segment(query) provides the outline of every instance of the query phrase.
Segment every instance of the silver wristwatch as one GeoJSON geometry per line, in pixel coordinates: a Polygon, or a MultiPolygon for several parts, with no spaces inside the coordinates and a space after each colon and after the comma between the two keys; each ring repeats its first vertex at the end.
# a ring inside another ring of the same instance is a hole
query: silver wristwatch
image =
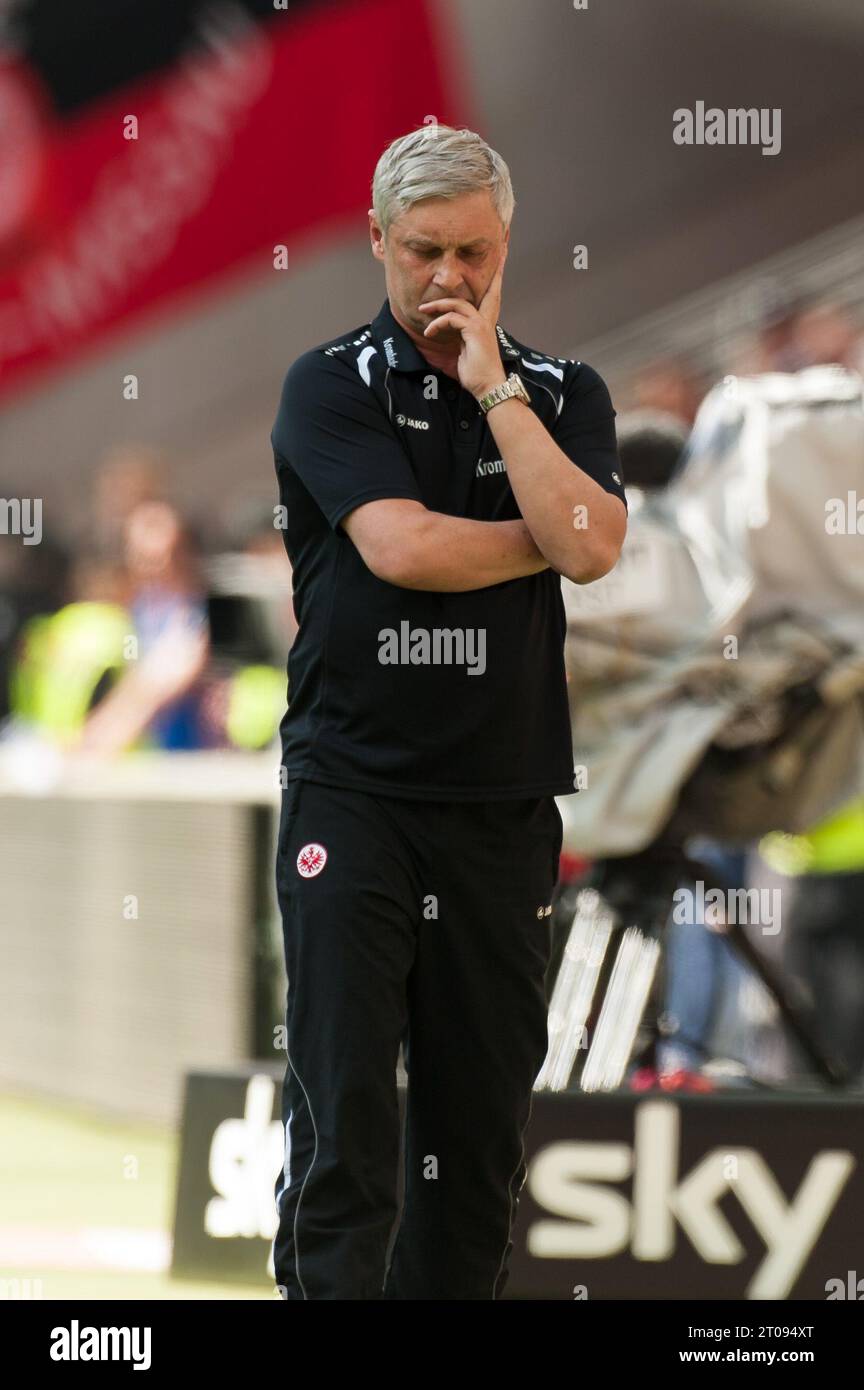
{"type": "Polygon", "coordinates": [[[493,406],[509,398],[517,398],[530,405],[530,397],[518,373],[510,373],[506,381],[478,399],[478,404],[485,415],[493,406]]]}

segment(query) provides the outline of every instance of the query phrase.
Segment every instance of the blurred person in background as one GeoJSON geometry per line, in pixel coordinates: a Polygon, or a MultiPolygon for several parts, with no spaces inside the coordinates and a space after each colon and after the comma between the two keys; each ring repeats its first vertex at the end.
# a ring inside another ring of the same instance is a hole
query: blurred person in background
{"type": "Polygon", "coordinates": [[[89,712],[124,671],[124,643],[130,630],[130,619],[124,607],[125,584],[122,568],[103,558],[85,556],[74,559],[63,591],[51,611],[35,616],[22,628],[14,651],[9,681],[12,721],[7,735],[13,738],[31,735],[68,748],[79,740],[89,712]]]}
{"type": "Polygon", "coordinates": [[[241,574],[230,573],[214,590],[212,573],[206,577],[195,536],[169,503],[148,497],[160,484],[137,456],[110,463],[99,509],[101,541],[75,561],[68,593],[53,592],[44,617],[26,624],[15,647],[10,674],[14,734],[19,737],[28,732],[66,749],[108,754],[141,749],[172,751],[219,748],[255,751],[274,742],[285,703],[285,671],[275,658],[289,648],[297,628],[291,603],[290,571],[271,507],[249,516],[236,540],[246,567],[241,574]],[[133,502],[143,491],[150,500],[133,502]]]}
{"type": "MultiPolygon", "coordinates": [[[[748,1024],[736,1009],[750,973],[731,946],[724,932],[725,923],[719,910],[710,907],[704,914],[695,913],[695,883],[689,882],[680,886],[691,890],[690,907],[673,913],[667,923],[664,984],[665,990],[662,1036],[657,1048],[657,1074],[667,1089],[685,1088],[711,1059],[715,1029],[721,1018],[730,1019],[738,1053],[750,1054],[750,1048],[743,1044],[748,1024]]],[[[704,892],[718,886],[727,892],[748,887],[748,851],[713,841],[694,838],[686,842],[685,849],[713,875],[710,883],[705,881],[704,892]]],[[[732,1059],[736,1070],[745,1068],[740,1058],[732,1059]]]]}
{"type": "Polygon", "coordinates": [[[159,450],[138,443],[126,442],[111,448],[96,467],[86,521],[77,538],[75,547],[77,551],[104,557],[113,563],[123,562],[125,544],[124,535],[126,523],[134,510],[143,503],[165,498],[165,478],[164,461],[159,450]]]}
{"type": "Polygon", "coordinates": [[[659,358],[641,368],[636,374],[631,389],[634,408],[655,410],[674,417],[689,431],[705,393],[705,383],[700,376],[683,363],[673,358],[659,358]]]}
{"type": "Polygon", "coordinates": [[[679,413],[654,407],[644,407],[622,413],[617,423],[618,447],[628,484],[649,495],[662,491],[669,483],[680,464],[690,431],[679,413]]]}
{"type": "Polygon", "coordinates": [[[0,723],[13,712],[12,682],[24,633],[35,619],[55,612],[64,602],[68,589],[72,561],[67,549],[44,532],[38,545],[25,545],[19,537],[3,537],[0,541],[0,723]]]}
{"type": "Polygon", "coordinates": [[[802,310],[795,325],[794,336],[798,354],[802,365],[838,364],[858,373],[864,373],[864,335],[856,325],[850,312],[841,304],[831,301],[821,301],[802,310]]]}
{"type": "Polygon", "coordinates": [[[202,681],[210,650],[206,600],[197,542],[174,508],[165,501],[144,501],[133,508],[124,526],[127,605],[136,645],[126,673],[87,720],[79,746],[84,752],[119,753],[146,736],[149,746],[166,750],[191,750],[209,745],[203,712],[204,688],[202,681]]]}
{"type": "Polygon", "coordinates": [[[804,364],[797,338],[797,328],[802,305],[800,299],[782,283],[773,279],[757,279],[752,286],[752,294],[756,304],[754,315],[757,326],[735,350],[730,365],[730,372],[739,375],[756,375],[775,372],[783,373],[799,371],[804,364]]]}
{"type": "Polygon", "coordinates": [[[808,1003],[814,1011],[814,1027],[827,1051],[844,1064],[858,1084],[864,1084],[864,797],[858,797],[801,835],[771,834],[760,843],[761,855],[775,871],[791,877],[795,887],[785,919],[784,966],[805,986],[808,1003]]]}
{"type": "Polygon", "coordinates": [[[751,375],[769,372],[789,373],[799,371],[804,364],[797,336],[799,304],[779,298],[766,313],[754,343],[749,371],[751,375]]]}
{"type": "Polygon", "coordinates": [[[806,300],[783,297],[779,291],[767,302],[763,320],[754,338],[738,349],[731,364],[732,370],[740,375],[753,375],[765,372],[796,372],[812,366],[837,364],[860,374],[864,370],[864,335],[847,307],[834,300],[806,300]]]}
{"type": "Polygon", "coordinates": [[[208,567],[212,657],[206,710],[208,722],[227,747],[255,751],[271,746],[277,739],[286,699],[285,655],[291,648],[298,629],[292,601],[291,567],[286,556],[272,503],[230,495],[226,501],[221,546],[208,567]]]}

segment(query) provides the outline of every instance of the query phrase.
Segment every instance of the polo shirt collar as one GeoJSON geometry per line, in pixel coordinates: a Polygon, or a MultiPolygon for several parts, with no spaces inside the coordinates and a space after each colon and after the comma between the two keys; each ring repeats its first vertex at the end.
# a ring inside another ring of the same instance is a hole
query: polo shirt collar
{"type": "MultiPolygon", "coordinates": [[[[384,356],[389,367],[396,371],[404,372],[421,371],[428,372],[434,370],[393,315],[388,298],[384,302],[378,314],[371,324],[372,340],[384,356]]],[[[514,369],[514,362],[520,355],[520,351],[499,323],[496,327],[500,358],[506,374],[514,369]]]]}

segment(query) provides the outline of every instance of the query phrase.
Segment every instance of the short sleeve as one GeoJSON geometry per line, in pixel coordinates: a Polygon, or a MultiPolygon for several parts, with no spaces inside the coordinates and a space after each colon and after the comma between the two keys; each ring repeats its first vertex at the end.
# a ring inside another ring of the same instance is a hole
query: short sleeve
{"type": "Polygon", "coordinates": [[[593,368],[583,363],[575,363],[565,383],[564,404],[552,432],[555,442],[572,461],[607,491],[620,498],[627,508],[622,468],[618,452],[614,421],[616,414],[605,382],[593,368]]]}
{"type": "Polygon", "coordinates": [[[286,374],[271,439],[277,466],[288,464],[323,513],[333,530],[354,507],[376,499],[394,497],[422,500],[410,463],[372,389],[365,383],[350,361],[328,358],[321,350],[314,350],[299,357],[286,374]]]}

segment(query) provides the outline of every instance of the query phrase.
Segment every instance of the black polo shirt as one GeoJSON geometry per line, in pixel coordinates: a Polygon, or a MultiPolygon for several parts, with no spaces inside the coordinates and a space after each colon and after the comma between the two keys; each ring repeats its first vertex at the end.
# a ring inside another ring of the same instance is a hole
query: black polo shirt
{"type": "MultiPolygon", "coordinates": [[[[572,793],[574,771],[563,653],[565,622],[559,575],[550,571],[469,591],[446,593],[402,589],[374,577],[339,522],[356,506],[380,498],[413,498],[433,511],[490,522],[521,518],[493,435],[474,396],[425,360],[385,303],[373,322],[299,356],[287,373],[271,438],[285,519],[284,540],[293,571],[295,613],[300,627],[288,660],[289,706],[281,726],[285,776],[386,795],[439,800],[486,800],[572,793]]],[[[503,377],[517,370],[531,395],[531,407],[567,456],[605,489],[625,501],[610,396],[602,378],[586,364],[543,354],[520,343],[498,326],[503,377]]]]}

